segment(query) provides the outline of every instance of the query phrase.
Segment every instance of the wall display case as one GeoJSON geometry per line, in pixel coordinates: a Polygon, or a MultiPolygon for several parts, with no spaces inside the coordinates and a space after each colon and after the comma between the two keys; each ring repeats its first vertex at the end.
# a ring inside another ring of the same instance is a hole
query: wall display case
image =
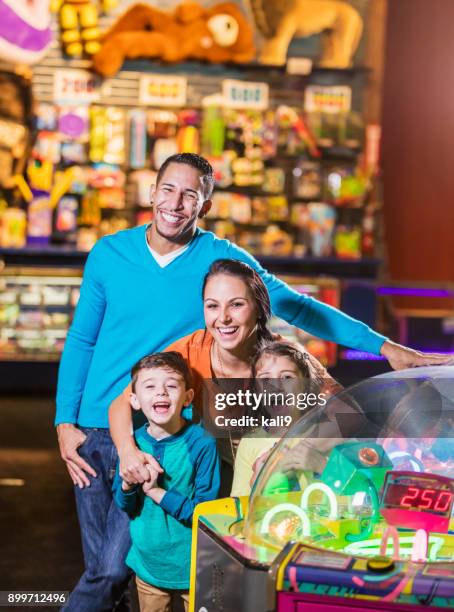
{"type": "Polygon", "coordinates": [[[73,312],[78,300],[81,281],[81,271],[72,269],[11,267],[3,270],[0,280],[0,361],[58,361],[65,341],[68,327],[72,319],[73,312]]]}
{"type": "MultiPolygon", "coordinates": [[[[68,329],[78,300],[82,274],[82,270],[77,268],[39,267],[22,267],[6,266],[0,278],[0,361],[59,361],[68,329]]],[[[271,320],[271,329],[285,338],[303,343],[308,349],[326,365],[335,365],[337,348],[333,343],[318,339],[296,328],[277,318],[271,320]]],[[[324,278],[318,280],[301,277],[281,277],[296,291],[307,294],[333,306],[339,306],[340,298],[340,283],[335,279],[324,278]]]]}

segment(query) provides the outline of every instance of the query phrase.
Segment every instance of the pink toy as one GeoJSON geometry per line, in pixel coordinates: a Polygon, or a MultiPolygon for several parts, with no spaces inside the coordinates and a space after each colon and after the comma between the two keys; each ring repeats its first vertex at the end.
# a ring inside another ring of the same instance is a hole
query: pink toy
{"type": "Polygon", "coordinates": [[[49,0],[0,0],[0,59],[16,64],[34,64],[42,58],[48,49],[52,38],[50,22],[49,0]]]}

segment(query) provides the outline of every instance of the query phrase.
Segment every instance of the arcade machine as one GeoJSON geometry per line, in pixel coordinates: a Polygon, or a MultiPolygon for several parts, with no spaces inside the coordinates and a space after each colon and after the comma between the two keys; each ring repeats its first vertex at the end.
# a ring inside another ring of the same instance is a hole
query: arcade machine
{"type": "Polygon", "coordinates": [[[325,408],[313,411],[299,419],[276,446],[256,481],[249,498],[229,498],[197,506],[194,524],[191,588],[191,607],[198,612],[301,612],[386,611],[407,612],[428,609],[454,610],[454,367],[430,367],[390,373],[361,382],[330,399],[325,408]]]}

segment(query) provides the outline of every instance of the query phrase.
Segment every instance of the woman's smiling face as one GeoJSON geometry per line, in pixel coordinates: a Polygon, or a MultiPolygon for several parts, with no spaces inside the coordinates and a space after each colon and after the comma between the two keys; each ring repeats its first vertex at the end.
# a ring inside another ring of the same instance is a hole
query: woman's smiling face
{"type": "Polygon", "coordinates": [[[244,281],[232,275],[222,273],[211,277],[207,282],[204,294],[204,313],[206,328],[221,347],[227,350],[233,350],[250,340],[255,333],[257,321],[257,308],[252,295],[244,281]]]}

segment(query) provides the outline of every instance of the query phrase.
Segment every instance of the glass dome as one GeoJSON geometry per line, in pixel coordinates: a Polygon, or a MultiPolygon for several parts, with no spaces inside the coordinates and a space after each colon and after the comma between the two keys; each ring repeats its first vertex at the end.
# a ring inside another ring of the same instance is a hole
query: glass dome
{"type": "Polygon", "coordinates": [[[454,366],[420,368],[386,374],[358,383],[330,399],[325,407],[311,411],[298,420],[277,445],[257,478],[250,497],[248,514],[244,524],[245,544],[256,550],[267,551],[266,557],[273,558],[291,540],[351,555],[370,556],[384,555],[401,560],[454,562],[454,366]]]}

